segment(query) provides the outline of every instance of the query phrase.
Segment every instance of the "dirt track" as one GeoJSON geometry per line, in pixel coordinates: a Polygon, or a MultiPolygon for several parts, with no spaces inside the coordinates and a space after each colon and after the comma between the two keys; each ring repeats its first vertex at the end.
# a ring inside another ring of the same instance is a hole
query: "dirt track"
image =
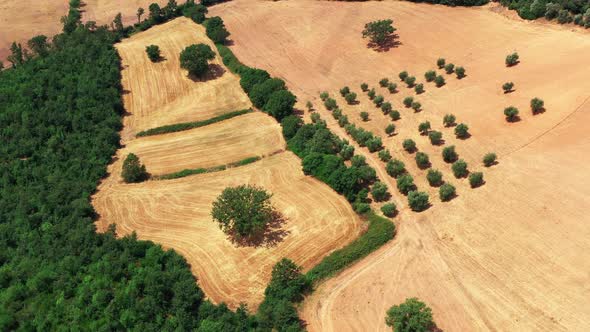
{"type": "MultiPolygon", "coordinates": [[[[384,317],[386,309],[412,295],[421,298],[431,306],[438,326],[445,331],[581,331],[590,329],[590,262],[586,253],[590,250],[590,220],[585,210],[589,206],[590,188],[588,168],[590,140],[584,126],[590,120],[589,83],[590,67],[583,65],[590,56],[590,34],[570,31],[564,27],[513,20],[493,12],[491,7],[475,8],[454,8],[397,2],[348,3],[317,1],[289,1],[273,2],[240,0],[214,7],[211,14],[222,16],[232,34],[233,49],[240,60],[248,65],[262,68],[286,80],[303,104],[308,99],[319,105],[318,93],[324,89],[334,95],[345,84],[360,93],[359,84],[364,81],[375,87],[382,77],[393,79],[402,87],[396,95],[380,91],[402,114],[398,135],[384,140],[387,147],[408,165],[414,164],[412,158],[399,149],[402,140],[410,136],[457,187],[459,197],[448,203],[442,203],[435,197],[431,208],[422,214],[410,213],[405,206],[397,220],[399,227],[396,240],[324,284],[303,304],[302,315],[311,331],[386,331],[384,317]],[[461,80],[445,74],[447,84],[439,89],[427,82],[425,94],[415,97],[423,104],[423,112],[413,114],[400,105],[403,97],[416,94],[400,84],[397,74],[406,69],[424,83],[424,72],[435,67],[436,58],[442,57],[467,69],[467,77],[461,80]],[[450,178],[450,167],[439,158],[442,147],[434,147],[416,131],[418,123],[430,119],[434,129],[444,132],[446,145],[455,144],[461,157],[467,160],[471,170],[483,170],[487,183],[479,189],[470,189],[466,181],[450,178]],[[386,53],[368,50],[360,32],[367,21],[392,17],[402,44],[386,53]],[[442,129],[442,116],[453,112],[460,122],[468,123],[472,137],[463,141],[455,139],[451,129],[442,129]],[[506,123],[502,112],[510,104],[521,109],[521,122],[506,123]],[[543,98],[548,112],[533,117],[528,106],[532,97],[543,98]],[[481,157],[490,150],[499,154],[499,164],[489,169],[480,166],[481,157]],[[512,69],[504,66],[504,56],[517,50],[522,62],[512,69]],[[512,80],[517,88],[512,94],[502,94],[501,84],[512,80]]],[[[373,120],[361,125],[384,137],[383,130],[388,122],[363,96],[359,105],[344,109],[357,124],[359,110],[368,109],[373,120]]],[[[412,172],[420,189],[428,189],[422,172],[413,167],[412,172]]],[[[327,111],[318,106],[321,115],[335,132],[342,134],[327,111]]],[[[394,190],[396,201],[406,201],[394,190]]],[[[373,156],[371,162],[376,165],[380,162],[373,156]]]]}

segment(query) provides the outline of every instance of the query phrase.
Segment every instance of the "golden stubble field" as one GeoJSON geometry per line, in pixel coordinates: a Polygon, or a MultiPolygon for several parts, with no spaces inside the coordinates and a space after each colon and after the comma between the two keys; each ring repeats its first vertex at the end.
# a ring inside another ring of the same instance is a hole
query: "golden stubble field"
{"type": "Polygon", "coordinates": [[[250,107],[250,102],[239,85],[239,79],[222,65],[219,56],[212,62],[219,74],[204,81],[193,81],[179,68],[178,55],[189,44],[205,42],[213,46],[205,36],[203,27],[185,18],[179,18],[122,41],[117,47],[122,58],[123,72],[124,101],[127,113],[122,132],[122,146],[109,168],[109,176],[102,182],[92,201],[100,217],[96,224],[99,231],[104,231],[111,224],[117,224],[117,233],[122,236],[136,232],[140,239],[150,240],[176,250],[186,258],[206,295],[215,302],[225,302],[233,308],[244,302],[254,311],[262,299],[273,265],[283,257],[291,258],[307,270],[318,263],[325,255],[355,239],[363,229],[363,223],[346,200],[320,181],[303,174],[300,159],[286,149],[280,126],[272,117],[258,111],[192,130],[154,136],[135,138],[135,133],[153,127],[187,121],[203,120],[229,112],[250,107]],[[224,188],[246,183],[261,186],[273,193],[272,202],[283,219],[269,230],[265,242],[256,247],[235,245],[218,227],[210,217],[211,205],[224,188]],[[120,177],[122,162],[128,153],[136,153],[146,165],[148,172],[158,175],[193,168],[218,166],[255,156],[265,156],[255,163],[218,172],[191,176],[173,180],[155,180],[137,184],[124,184],[120,177]],[[159,45],[166,60],[151,64],[144,49],[151,44],[159,45]]]}
{"type": "Polygon", "coordinates": [[[360,149],[388,185],[402,211],[395,221],[399,228],[395,240],[324,284],[304,302],[301,313],[310,331],[386,331],[385,310],[411,296],[419,297],[431,306],[438,326],[445,331],[581,331],[590,329],[590,268],[589,251],[590,219],[585,210],[590,206],[589,159],[590,139],[585,128],[590,120],[590,83],[587,79],[590,67],[584,65],[590,56],[590,34],[564,27],[517,20],[497,13],[494,5],[477,8],[453,8],[392,1],[353,3],[317,1],[285,1],[277,2],[237,0],[212,8],[211,14],[221,16],[232,33],[233,50],[244,64],[268,70],[271,74],[283,78],[297,95],[302,109],[306,100],[311,100],[333,131],[344,138],[349,138],[320,104],[318,93],[325,90],[337,97],[339,88],[348,85],[360,95],[360,105],[347,107],[339,96],[337,100],[351,121],[381,136],[393,155],[406,163],[419,188],[430,192],[433,207],[419,214],[408,211],[405,197],[400,195],[376,155],[360,149]],[[435,130],[442,131],[447,145],[456,145],[459,155],[469,163],[471,171],[484,171],[486,185],[471,190],[466,180],[453,179],[449,167],[439,155],[443,147],[434,147],[417,130],[418,123],[428,119],[435,130]],[[416,169],[413,157],[400,150],[403,138],[413,138],[421,151],[428,152],[435,167],[442,170],[446,179],[457,186],[458,198],[443,204],[426,185],[425,172],[416,169]],[[367,48],[360,32],[366,22],[391,17],[398,30],[400,45],[387,52],[376,52],[367,48]],[[402,119],[396,122],[398,135],[386,139],[383,129],[391,121],[371,105],[359,86],[363,81],[374,87],[402,113],[402,119]],[[466,68],[468,76],[461,80],[445,74],[447,84],[439,89],[424,81],[424,72],[434,68],[438,57],[466,68]],[[472,138],[457,141],[450,128],[442,128],[442,118],[445,113],[454,113],[459,121],[469,125],[472,138]],[[399,81],[396,74],[405,69],[425,85],[426,92],[418,96],[399,81]],[[415,114],[401,105],[402,98],[412,95],[422,103],[423,111],[415,114]],[[507,124],[502,113],[510,104],[520,108],[521,121],[507,124]],[[529,102],[533,97],[543,98],[547,112],[534,116],[530,113],[529,102]],[[382,76],[393,80],[400,86],[398,94],[390,94],[377,85],[382,76]],[[491,150],[499,155],[499,164],[488,169],[481,165],[482,156],[491,150]],[[511,69],[504,66],[505,55],[515,51],[519,52],[521,63],[511,69]],[[504,95],[500,85],[508,81],[515,82],[515,91],[504,95]],[[361,122],[357,114],[368,109],[371,121],[361,122]]]}

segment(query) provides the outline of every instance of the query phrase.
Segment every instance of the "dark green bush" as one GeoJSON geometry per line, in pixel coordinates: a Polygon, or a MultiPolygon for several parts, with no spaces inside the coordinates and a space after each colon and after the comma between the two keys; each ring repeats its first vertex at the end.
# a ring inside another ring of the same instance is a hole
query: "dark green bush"
{"type": "Polygon", "coordinates": [[[372,187],[371,192],[373,198],[376,202],[380,202],[385,200],[389,197],[389,193],[387,187],[384,183],[380,182],[375,182],[372,187]]]}
{"type": "Polygon", "coordinates": [[[518,110],[516,107],[511,106],[506,108],[505,107],[504,114],[506,117],[506,121],[511,122],[516,121],[518,118],[519,111],[518,110]]]}
{"type": "Polygon", "coordinates": [[[454,64],[450,63],[448,64],[446,64],[444,68],[446,73],[448,74],[452,74],[454,71],[454,64]]]}
{"type": "Polygon", "coordinates": [[[514,53],[508,55],[506,58],[505,62],[507,67],[510,67],[515,65],[519,63],[519,58],[518,53],[514,52],[514,53]]]}
{"type": "Polygon", "coordinates": [[[437,65],[439,69],[443,69],[445,66],[446,62],[444,58],[439,58],[437,61],[437,65]]]}
{"type": "Polygon", "coordinates": [[[393,121],[396,121],[400,119],[401,117],[399,111],[395,110],[394,110],[389,113],[390,117],[393,121]]]}
{"type": "Polygon", "coordinates": [[[160,60],[161,56],[159,47],[156,45],[150,45],[146,47],[146,52],[148,56],[148,58],[153,62],[158,62],[156,61],[160,60]]]}
{"type": "Polygon", "coordinates": [[[443,76],[439,75],[435,78],[435,80],[434,81],[437,87],[441,87],[445,85],[445,80],[443,76]]]}
{"type": "Polygon", "coordinates": [[[544,101],[541,99],[535,97],[531,100],[530,105],[533,114],[536,114],[543,111],[544,109],[544,101]]]}
{"type": "Polygon", "coordinates": [[[478,187],[484,184],[483,173],[481,172],[474,172],[469,175],[469,182],[471,187],[474,188],[478,187]]]}
{"type": "Polygon", "coordinates": [[[429,121],[425,121],[421,123],[420,123],[418,127],[418,131],[423,135],[427,135],[431,128],[431,125],[429,121]]]}
{"type": "Polygon", "coordinates": [[[407,195],[410,191],[415,190],[416,187],[413,180],[412,176],[406,173],[403,173],[398,176],[396,181],[397,187],[400,192],[405,195],[407,195]]]}
{"type": "Polygon", "coordinates": [[[493,166],[496,162],[497,158],[497,155],[494,153],[487,153],[483,158],[483,164],[487,167],[493,166]]]}
{"type": "Polygon", "coordinates": [[[443,180],[443,174],[439,171],[434,169],[430,169],[427,174],[427,179],[430,185],[434,187],[440,186],[442,184],[443,180]]]}
{"type": "Polygon", "coordinates": [[[431,144],[436,145],[437,145],[441,144],[443,135],[442,134],[441,132],[437,131],[430,131],[428,134],[428,136],[431,142],[431,144]]]}
{"type": "Polygon", "coordinates": [[[502,89],[504,90],[504,93],[508,93],[513,91],[514,83],[512,82],[507,82],[502,85],[502,89]]]}
{"type": "Polygon", "coordinates": [[[396,128],[394,124],[389,124],[385,129],[385,133],[390,136],[394,134],[396,128]]]}
{"type": "Polygon", "coordinates": [[[450,163],[454,162],[458,159],[458,155],[455,150],[455,146],[453,144],[452,146],[448,146],[444,148],[443,147],[442,154],[443,160],[448,163],[450,163]]]}

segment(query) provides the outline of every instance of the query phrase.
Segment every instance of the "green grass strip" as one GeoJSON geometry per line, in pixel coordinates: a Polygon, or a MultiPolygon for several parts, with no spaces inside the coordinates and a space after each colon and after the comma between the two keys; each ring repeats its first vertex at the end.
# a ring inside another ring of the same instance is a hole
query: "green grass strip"
{"type": "Polygon", "coordinates": [[[207,168],[185,169],[177,172],[156,176],[153,177],[154,180],[165,180],[176,179],[192,175],[222,171],[230,168],[242,166],[250,164],[262,159],[262,157],[257,156],[255,157],[249,157],[239,161],[230,163],[226,165],[215,166],[213,167],[207,168]]]}
{"type": "Polygon", "coordinates": [[[196,128],[208,125],[229,119],[234,117],[253,112],[253,109],[244,109],[246,110],[235,111],[223,114],[219,116],[211,118],[206,120],[194,122],[189,122],[162,126],[142,131],[136,134],[136,137],[140,137],[149,136],[182,131],[196,128]]]}
{"type": "Polygon", "coordinates": [[[373,211],[367,214],[369,223],[367,231],[353,242],[341,249],[335,251],[326,257],[317,265],[310,270],[306,275],[309,281],[315,284],[324,279],[331,277],[353,263],[368,255],[386,243],[394,237],[396,232],[394,223],[389,219],[376,215],[373,211]]]}

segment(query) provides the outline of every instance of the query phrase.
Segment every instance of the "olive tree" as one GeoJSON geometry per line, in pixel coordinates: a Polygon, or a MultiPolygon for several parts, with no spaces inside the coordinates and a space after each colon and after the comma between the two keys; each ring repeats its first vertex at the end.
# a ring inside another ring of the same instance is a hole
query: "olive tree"
{"type": "Polygon", "coordinates": [[[385,133],[389,136],[393,135],[395,131],[396,128],[394,124],[389,124],[385,129],[385,133]]]}
{"type": "Polygon", "coordinates": [[[422,83],[418,83],[420,84],[415,85],[414,89],[417,94],[420,94],[424,92],[424,85],[422,83]]]}
{"type": "Polygon", "coordinates": [[[487,153],[483,158],[483,164],[487,167],[493,166],[496,162],[497,158],[497,155],[494,153],[487,153]]]}
{"type": "Polygon", "coordinates": [[[368,91],[368,84],[366,83],[362,83],[360,86],[362,91],[364,92],[368,91]]]}
{"type": "Polygon", "coordinates": [[[446,62],[444,58],[439,58],[437,61],[437,65],[439,69],[441,69],[445,67],[446,62]]]}
{"type": "Polygon", "coordinates": [[[441,200],[441,201],[445,202],[451,200],[456,194],[456,188],[452,185],[448,183],[443,183],[439,189],[439,196],[441,200]]]}
{"type": "Polygon", "coordinates": [[[346,93],[345,98],[346,102],[350,105],[352,105],[356,103],[357,101],[357,94],[353,92],[351,92],[347,94],[346,93]]]}
{"type": "Polygon", "coordinates": [[[466,74],[465,68],[461,66],[459,66],[455,68],[455,72],[457,76],[458,79],[461,79],[465,77],[466,76],[465,72],[466,74]]]}
{"type": "Polygon", "coordinates": [[[443,118],[443,125],[446,127],[451,127],[455,125],[456,123],[456,119],[455,115],[451,114],[446,114],[443,118]]]}
{"type": "Polygon", "coordinates": [[[389,151],[390,150],[384,149],[380,151],[379,150],[378,157],[384,162],[388,162],[392,157],[389,151]]]}
{"type": "Polygon", "coordinates": [[[412,104],[414,101],[413,97],[409,96],[403,99],[403,103],[405,107],[409,108],[413,105],[412,104]]]}
{"type": "Polygon", "coordinates": [[[461,159],[453,163],[452,168],[453,173],[456,178],[461,178],[467,176],[468,173],[467,164],[464,160],[461,159]]]}
{"type": "Polygon", "coordinates": [[[519,112],[517,108],[513,106],[510,106],[504,109],[504,115],[506,116],[506,120],[509,122],[517,121],[519,112]]]}
{"type": "Polygon", "coordinates": [[[350,93],[350,88],[347,86],[346,86],[342,88],[341,87],[340,92],[341,96],[344,97],[348,94],[350,93]]]}
{"type": "Polygon", "coordinates": [[[466,124],[462,123],[456,126],[454,132],[456,136],[457,137],[462,139],[465,138],[469,137],[469,128],[466,124]]]}
{"type": "Polygon", "coordinates": [[[518,53],[514,52],[514,53],[508,55],[506,58],[505,62],[507,67],[510,67],[515,65],[519,63],[519,57],[518,53]]]}
{"type": "Polygon", "coordinates": [[[393,203],[385,203],[381,208],[381,212],[382,212],[384,216],[389,217],[394,217],[397,211],[396,205],[393,203]]]}
{"type": "Polygon", "coordinates": [[[402,143],[402,145],[403,149],[410,153],[416,151],[416,143],[411,139],[405,139],[402,143]]]}
{"type": "Polygon", "coordinates": [[[387,87],[388,91],[391,93],[395,93],[397,89],[397,84],[395,83],[389,83],[387,87]]]}
{"type": "Polygon", "coordinates": [[[390,117],[393,121],[396,121],[400,119],[401,117],[400,113],[398,112],[400,111],[394,110],[389,113],[390,117]]]}
{"type": "Polygon", "coordinates": [[[363,121],[368,121],[369,119],[369,113],[365,111],[361,112],[360,111],[360,116],[363,121]]]}
{"type": "Polygon", "coordinates": [[[422,106],[420,102],[416,101],[414,101],[413,103],[412,101],[411,108],[416,112],[417,112],[421,110],[421,106],[422,106]]]}
{"type": "Polygon", "coordinates": [[[386,185],[382,182],[375,182],[372,187],[371,192],[372,196],[375,201],[380,202],[385,200],[389,197],[389,193],[386,185]]]}
{"type": "Polygon", "coordinates": [[[430,167],[430,163],[429,158],[427,154],[423,152],[417,152],[415,156],[415,160],[417,165],[420,169],[425,169],[430,167]]]}
{"type": "Polygon", "coordinates": [[[437,76],[435,71],[434,70],[430,70],[426,72],[424,76],[425,76],[425,80],[428,82],[433,82],[436,77],[437,76]]]}
{"type": "Polygon", "coordinates": [[[425,121],[421,123],[420,123],[418,127],[418,131],[422,134],[420,135],[427,135],[430,129],[431,129],[431,125],[429,121],[425,121]]]}
{"type": "Polygon", "coordinates": [[[404,83],[406,83],[407,87],[410,88],[414,87],[416,80],[417,79],[413,76],[409,76],[404,79],[404,83]]]}
{"type": "Polygon", "coordinates": [[[383,78],[379,81],[379,85],[382,87],[387,87],[389,83],[389,79],[387,78],[383,78]]]}
{"type": "Polygon", "coordinates": [[[432,145],[437,145],[441,144],[442,140],[442,133],[439,131],[432,131],[428,133],[428,136],[432,145]]]}
{"type": "Polygon", "coordinates": [[[441,87],[445,85],[445,80],[443,76],[439,75],[435,78],[435,80],[434,81],[437,87],[441,87]]]}
{"type": "Polygon", "coordinates": [[[469,182],[471,187],[474,188],[478,187],[484,184],[483,173],[481,172],[474,172],[469,175],[469,182]]]}
{"type": "Polygon", "coordinates": [[[409,75],[407,71],[403,71],[399,73],[398,76],[399,77],[401,81],[405,81],[406,78],[410,76],[409,75]]]}
{"type": "Polygon", "coordinates": [[[403,174],[402,174],[397,177],[396,184],[398,189],[402,194],[406,195],[411,191],[416,189],[412,176],[406,173],[405,173],[403,174]]]}
{"type": "Polygon", "coordinates": [[[536,114],[543,111],[544,109],[544,101],[541,99],[536,97],[531,100],[530,105],[533,114],[536,114]]]}
{"type": "Polygon", "coordinates": [[[387,114],[392,111],[392,106],[390,102],[385,102],[381,104],[381,109],[383,113],[383,114],[387,114]]]}
{"type": "Polygon", "coordinates": [[[386,167],[386,172],[391,176],[395,178],[396,178],[405,173],[405,166],[403,162],[397,159],[392,159],[387,162],[386,167]]]}
{"type": "Polygon", "coordinates": [[[455,152],[455,147],[453,144],[452,146],[448,146],[442,149],[442,157],[445,162],[450,163],[454,162],[458,159],[458,155],[456,151],[455,152]]]}
{"type": "Polygon", "coordinates": [[[452,74],[454,71],[454,64],[450,63],[448,64],[446,64],[444,68],[446,73],[448,74],[452,74]]]}
{"type": "Polygon", "coordinates": [[[431,187],[436,187],[441,185],[443,181],[443,176],[442,172],[439,171],[434,169],[430,169],[427,174],[427,179],[431,187]]]}
{"type": "Polygon", "coordinates": [[[512,82],[507,82],[502,85],[502,88],[505,94],[513,91],[514,83],[512,82]]]}
{"type": "Polygon", "coordinates": [[[411,209],[416,212],[418,212],[426,210],[429,206],[429,198],[428,194],[424,192],[414,191],[410,191],[408,194],[408,204],[411,209]]]}
{"type": "Polygon", "coordinates": [[[384,100],[384,97],[380,95],[377,95],[373,100],[374,104],[378,107],[382,107],[381,106],[384,100]]]}

